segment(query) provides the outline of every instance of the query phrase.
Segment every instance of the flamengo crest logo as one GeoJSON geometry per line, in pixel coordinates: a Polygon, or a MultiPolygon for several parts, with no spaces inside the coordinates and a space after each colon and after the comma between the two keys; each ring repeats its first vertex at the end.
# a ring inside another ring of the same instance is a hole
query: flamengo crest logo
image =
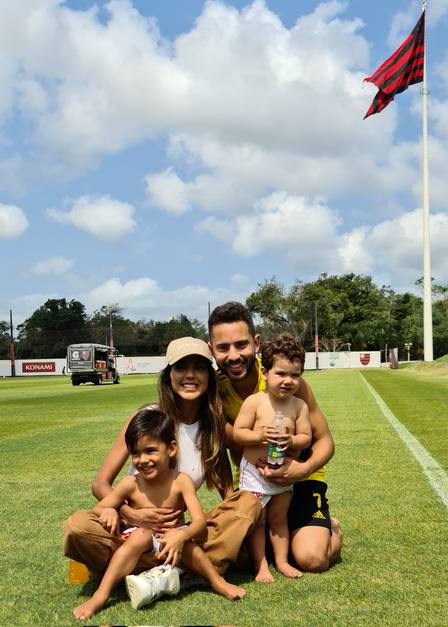
{"type": "Polygon", "coordinates": [[[361,353],[359,357],[361,364],[364,366],[368,365],[370,361],[370,353],[361,353]]]}
{"type": "Polygon", "coordinates": [[[25,373],[48,372],[55,372],[56,369],[54,360],[53,362],[26,362],[22,363],[22,372],[25,373]]]}

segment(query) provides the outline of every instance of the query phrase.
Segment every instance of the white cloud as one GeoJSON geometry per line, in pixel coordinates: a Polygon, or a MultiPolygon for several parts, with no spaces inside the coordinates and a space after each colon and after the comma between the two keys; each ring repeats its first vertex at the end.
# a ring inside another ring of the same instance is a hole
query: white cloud
{"type": "Polygon", "coordinates": [[[89,233],[102,240],[116,240],[134,231],[136,224],[133,218],[134,208],[127,203],[123,203],[108,196],[99,196],[85,195],[67,203],[71,203],[71,209],[67,212],[51,209],[46,210],[49,217],[60,223],[69,223],[89,233]]]}
{"type": "Polygon", "coordinates": [[[17,206],[11,205],[0,204],[0,238],[6,239],[18,237],[28,228],[29,222],[23,210],[17,206]]]}
{"type": "MultiPolygon", "coordinates": [[[[416,206],[420,201],[420,142],[396,142],[397,107],[393,104],[380,116],[361,120],[377,89],[371,85],[362,86],[362,78],[373,69],[361,20],[345,17],[346,3],[333,0],[319,4],[289,29],[259,0],[240,11],[221,2],[208,2],[192,28],[171,43],[162,38],[154,21],[140,15],[129,0],[116,0],[87,11],[74,11],[58,0],[6,0],[0,28],[0,123],[19,110],[27,132],[22,154],[15,154],[0,162],[0,189],[20,190],[20,178],[27,168],[36,176],[76,175],[104,156],[156,137],[167,138],[167,163],[146,176],[146,194],[150,205],[177,215],[200,208],[209,216],[199,221],[198,229],[227,244],[235,254],[248,257],[270,252],[286,260],[294,269],[313,271],[374,271],[382,265],[381,249],[389,228],[405,229],[401,206],[416,206]],[[359,213],[353,228],[341,224],[345,197],[359,213]],[[52,156],[52,168],[44,161],[52,156]]],[[[100,239],[113,240],[135,231],[134,207],[107,196],[83,196],[47,213],[56,221],[76,226],[100,239]]],[[[447,102],[433,98],[430,108],[431,132],[431,200],[440,212],[448,209],[448,180],[446,176],[448,123],[447,102]]],[[[136,279],[123,285],[117,280],[104,284],[92,298],[117,300],[124,288],[128,301],[141,303],[144,296],[158,293],[150,279],[136,279]]],[[[397,262],[401,259],[414,274],[419,252],[413,252],[407,234],[392,246],[397,262]]],[[[396,15],[391,38],[406,36],[416,19],[414,14],[404,12],[396,15]]],[[[448,13],[448,0],[432,0],[431,19],[440,19],[448,13]]],[[[445,62],[439,65],[439,79],[448,83],[445,62]]],[[[438,252],[435,263],[444,270],[438,252]]],[[[0,236],[7,232],[0,220],[0,236]]]]}
{"type": "MultiPolygon", "coordinates": [[[[208,2],[192,30],[178,37],[172,45],[162,39],[153,21],[140,15],[130,2],[119,0],[110,1],[100,19],[97,9],[76,12],[52,0],[25,0],[12,3],[0,27],[0,52],[10,61],[11,71],[3,81],[16,98],[5,101],[6,111],[14,104],[28,116],[34,129],[34,144],[42,144],[56,152],[72,173],[91,164],[92,160],[167,131],[184,133],[191,145],[198,141],[196,156],[211,179],[198,180],[191,191],[206,205],[215,184],[222,192],[233,180],[238,184],[245,183],[238,170],[245,152],[264,155],[264,166],[252,176],[259,187],[278,157],[291,167],[297,154],[328,176],[339,156],[355,163],[361,144],[370,141],[383,159],[394,117],[385,116],[379,124],[385,132],[381,141],[371,125],[362,124],[362,114],[369,101],[368,91],[362,91],[361,82],[368,59],[368,44],[359,33],[362,21],[341,18],[345,5],[341,2],[323,3],[289,29],[259,0],[241,11],[218,2],[208,2]],[[204,144],[216,143],[216,160],[210,152],[204,144]],[[225,161],[235,155],[233,166],[225,161]]],[[[183,211],[189,200],[167,198],[167,210],[183,211]]]]}
{"type": "Polygon", "coordinates": [[[309,201],[303,197],[287,195],[285,192],[272,194],[258,202],[252,213],[225,220],[219,220],[215,218],[207,218],[197,226],[200,231],[207,232],[216,238],[228,244],[236,254],[247,257],[274,252],[289,260],[290,264],[305,269],[315,267],[324,269],[326,265],[333,266],[335,257],[334,251],[337,234],[337,229],[340,219],[337,213],[318,200],[309,201]]]}
{"type": "Polygon", "coordinates": [[[36,292],[34,293],[28,294],[5,301],[0,300],[0,320],[9,320],[9,312],[12,308],[13,318],[13,324],[15,328],[33,313],[38,308],[49,299],[61,297],[56,293],[40,293],[36,292]]]}
{"type": "MultiPolygon", "coordinates": [[[[176,109],[184,91],[186,79],[171,60],[169,45],[161,39],[153,20],[142,16],[127,0],[113,0],[105,5],[101,17],[96,6],[87,11],[75,11],[53,0],[24,0],[18,3],[10,0],[0,25],[0,50],[17,74],[17,81],[11,85],[10,75],[5,75],[5,83],[15,95],[16,104],[34,123],[34,141],[52,148],[72,169],[84,168],[99,156],[119,150],[132,142],[147,138],[160,131],[176,109]]],[[[12,95],[8,100],[4,91],[5,108],[12,106],[12,95]]]]}
{"type": "Polygon", "coordinates": [[[124,284],[117,278],[111,278],[104,283],[91,290],[87,295],[88,301],[96,307],[112,302],[116,302],[120,301],[120,304],[125,303],[125,306],[132,306],[142,298],[151,297],[158,292],[157,282],[149,278],[143,278],[131,280],[124,284]]]}
{"type": "Polygon", "coordinates": [[[23,181],[22,181],[24,165],[24,161],[21,155],[16,152],[0,160],[0,191],[10,193],[16,196],[22,194],[24,190],[23,181]]]}
{"type": "MultiPolygon", "coordinates": [[[[402,214],[393,219],[383,221],[371,227],[362,227],[339,237],[338,254],[343,261],[342,271],[371,274],[380,283],[391,283],[397,289],[413,289],[414,282],[423,275],[423,240],[422,209],[418,209],[402,214]]],[[[430,239],[431,253],[431,273],[435,278],[437,283],[446,283],[448,279],[448,258],[446,254],[446,244],[448,240],[448,213],[438,212],[430,215],[431,235],[430,239]]]]}
{"type": "MultiPolygon", "coordinates": [[[[421,14],[421,6],[418,6],[417,3],[409,3],[407,10],[400,10],[396,12],[393,18],[388,37],[388,41],[391,49],[390,53],[402,43],[408,36],[414,27],[421,14]]],[[[431,0],[426,16],[426,23],[425,27],[426,33],[426,37],[430,36],[431,30],[436,24],[448,16],[448,0],[431,0]]]]}
{"type": "MultiPolygon", "coordinates": [[[[74,11],[54,0],[26,0],[8,3],[8,11],[0,26],[0,52],[9,62],[2,78],[5,114],[15,106],[29,118],[33,132],[31,146],[43,146],[58,155],[57,164],[72,175],[103,155],[116,152],[130,145],[168,132],[178,148],[177,159],[170,145],[172,166],[146,176],[147,196],[150,204],[178,215],[197,205],[208,211],[240,212],[275,189],[295,195],[363,194],[371,189],[384,189],[386,193],[413,186],[416,165],[412,154],[404,152],[404,161],[398,162],[391,151],[396,116],[393,107],[376,120],[361,120],[376,89],[368,84],[363,90],[361,82],[369,66],[369,45],[361,33],[361,20],[344,18],[345,3],[333,0],[319,5],[289,29],[259,0],[240,11],[219,2],[208,2],[191,31],[178,37],[173,43],[163,40],[153,19],[141,16],[128,0],[112,0],[102,10],[74,11]]],[[[56,177],[54,165],[43,170],[56,177]]],[[[447,2],[438,1],[439,14],[447,2]]]]}
{"type": "Polygon", "coordinates": [[[393,108],[376,120],[363,121],[362,117],[377,89],[362,82],[368,62],[367,42],[359,35],[361,21],[340,18],[344,5],[338,1],[319,5],[314,12],[299,19],[289,31],[260,1],[240,12],[220,4],[210,3],[191,32],[179,37],[175,45],[177,64],[191,76],[191,81],[197,88],[186,101],[185,118],[171,137],[169,156],[176,165],[158,174],[150,174],[147,179],[158,182],[157,197],[148,185],[147,191],[150,202],[167,211],[183,211],[198,205],[208,212],[240,213],[272,190],[283,190],[292,195],[323,196],[346,193],[364,195],[366,191],[382,189],[385,194],[412,187],[418,166],[412,146],[392,147],[396,113],[393,108]],[[177,204],[171,201],[175,192],[177,204]]]}
{"type": "Polygon", "coordinates": [[[368,227],[361,227],[355,229],[351,232],[344,234],[338,238],[338,253],[342,261],[342,270],[348,272],[355,271],[360,274],[367,274],[371,272],[374,264],[374,259],[370,253],[365,247],[365,242],[366,236],[369,230],[368,227]]]}
{"type": "Polygon", "coordinates": [[[165,320],[182,313],[205,321],[208,316],[208,303],[210,302],[212,308],[229,300],[239,300],[244,301],[248,293],[247,284],[243,286],[233,285],[231,289],[223,287],[212,288],[200,285],[188,285],[172,290],[166,290],[154,280],[148,277],[142,277],[124,282],[117,278],[111,278],[88,292],[81,295],[80,299],[91,311],[103,305],[116,302],[126,310],[126,315],[132,318],[165,320]]]}
{"type": "Polygon", "coordinates": [[[61,275],[65,273],[72,268],[74,264],[74,260],[65,258],[61,256],[57,256],[55,257],[43,259],[37,262],[31,269],[31,273],[38,275],[61,275]]]}
{"type": "Polygon", "coordinates": [[[431,0],[429,8],[430,18],[433,25],[440,20],[444,18],[448,15],[448,0],[431,0]]]}
{"type": "MultiPolygon", "coordinates": [[[[288,196],[284,193],[274,193],[257,204],[252,213],[230,219],[205,218],[197,228],[231,247],[234,253],[242,257],[250,257],[259,254],[275,254],[288,263],[289,267],[303,276],[325,272],[335,273],[352,272],[364,274],[385,275],[395,279],[401,284],[412,283],[422,274],[422,213],[420,209],[402,214],[393,219],[380,222],[372,226],[364,226],[344,231],[344,225],[339,213],[318,200],[310,201],[303,197],[288,196]]],[[[448,278],[448,258],[446,254],[446,243],[448,239],[448,213],[438,212],[431,215],[431,230],[432,272],[439,282],[446,282],[448,278]]]]}
{"type": "Polygon", "coordinates": [[[248,276],[245,275],[240,273],[235,273],[235,274],[229,277],[229,282],[234,286],[237,288],[243,288],[248,286],[249,284],[249,280],[248,276]]]}
{"type": "Polygon", "coordinates": [[[148,175],[146,178],[146,191],[150,204],[156,207],[160,207],[171,213],[177,214],[181,214],[188,210],[190,207],[186,191],[186,185],[170,168],[155,175],[148,175]]]}
{"type": "MultiPolygon", "coordinates": [[[[379,272],[387,270],[400,278],[402,282],[413,282],[423,274],[423,244],[422,209],[417,209],[411,212],[407,212],[392,220],[388,220],[376,225],[366,233],[365,246],[370,255],[375,259],[375,265],[379,272]]],[[[448,279],[448,259],[446,253],[446,247],[448,240],[448,213],[437,212],[432,214],[430,218],[431,232],[431,274],[436,278],[436,282],[446,283],[448,279]]]]}

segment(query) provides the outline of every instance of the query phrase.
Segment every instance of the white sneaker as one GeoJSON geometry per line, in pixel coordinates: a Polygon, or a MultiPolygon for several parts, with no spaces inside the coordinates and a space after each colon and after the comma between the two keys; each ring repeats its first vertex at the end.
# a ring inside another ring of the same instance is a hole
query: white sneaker
{"type": "Polygon", "coordinates": [[[178,569],[165,566],[159,566],[153,568],[138,575],[128,575],[125,579],[126,587],[133,609],[138,609],[151,603],[164,594],[172,596],[177,595],[180,589],[180,585],[178,569]]]}

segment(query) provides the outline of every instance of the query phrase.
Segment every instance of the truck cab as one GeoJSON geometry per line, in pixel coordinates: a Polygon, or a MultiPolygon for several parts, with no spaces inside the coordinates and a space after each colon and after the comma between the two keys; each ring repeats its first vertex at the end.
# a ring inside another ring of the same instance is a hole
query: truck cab
{"type": "Polygon", "coordinates": [[[110,346],[92,343],[71,344],[67,349],[67,373],[71,374],[72,385],[76,386],[81,384],[90,382],[96,385],[100,385],[105,381],[109,381],[115,384],[120,383],[117,367],[117,362],[118,350],[110,346]]]}

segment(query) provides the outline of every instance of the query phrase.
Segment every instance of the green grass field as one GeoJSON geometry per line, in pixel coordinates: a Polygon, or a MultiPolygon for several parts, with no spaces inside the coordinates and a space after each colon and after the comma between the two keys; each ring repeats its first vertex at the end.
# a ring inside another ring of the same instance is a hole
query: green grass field
{"type": "MultiPolygon", "coordinates": [[[[234,604],[204,589],[192,590],[135,613],[120,587],[110,604],[89,623],[116,625],[235,625],[241,627],[268,625],[446,625],[448,613],[448,521],[446,509],[430,487],[417,462],[382,415],[358,371],[328,371],[306,374],[328,418],[337,444],[336,454],[329,466],[329,494],[332,511],[341,521],[345,535],[342,559],[325,574],[308,574],[296,582],[277,575],[274,585],[254,584],[250,574],[230,573],[230,579],[246,587],[248,595],[240,602],[234,604]]],[[[67,584],[67,561],[62,554],[62,521],[75,509],[91,507],[90,482],[126,416],[142,404],[156,399],[155,379],[147,376],[124,377],[120,385],[72,387],[68,378],[24,378],[0,380],[0,459],[2,484],[0,621],[0,625],[74,625],[70,611],[92,591],[92,584],[74,586],[67,584]]],[[[448,465],[448,377],[430,378],[408,369],[401,371],[370,370],[363,373],[399,419],[447,471],[448,465]]],[[[200,496],[206,510],[217,501],[217,496],[202,489],[200,496]]]]}

